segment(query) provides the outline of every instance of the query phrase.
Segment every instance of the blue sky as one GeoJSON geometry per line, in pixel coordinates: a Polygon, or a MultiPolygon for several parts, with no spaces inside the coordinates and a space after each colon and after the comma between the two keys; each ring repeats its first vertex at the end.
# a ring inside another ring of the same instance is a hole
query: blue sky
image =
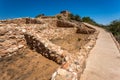
{"type": "Polygon", "coordinates": [[[120,0],[0,0],[0,19],[19,18],[17,17],[33,17],[37,15],[37,14],[44,13],[46,15],[53,15],[57,14],[61,11],[64,10],[68,10],[75,14],[77,14],[81,16],[81,17],[85,16],[89,16],[97,22],[99,23],[106,24],[110,23],[111,21],[116,19],[120,19],[120,0]]]}

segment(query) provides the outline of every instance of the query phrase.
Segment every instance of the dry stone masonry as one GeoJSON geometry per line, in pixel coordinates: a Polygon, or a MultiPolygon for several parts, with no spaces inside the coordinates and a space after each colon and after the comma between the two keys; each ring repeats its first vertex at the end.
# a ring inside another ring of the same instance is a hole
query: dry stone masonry
{"type": "Polygon", "coordinates": [[[33,33],[31,34],[27,33],[25,34],[25,38],[27,42],[27,43],[30,47],[30,48],[35,50],[40,53],[44,56],[58,63],[59,64],[63,64],[61,63],[65,62],[65,54],[68,54],[67,51],[63,51],[60,46],[58,46],[50,42],[49,40],[42,38],[38,35],[33,35],[33,33]]]}
{"type": "Polygon", "coordinates": [[[1,57],[12,56],[14,54],[16,54],[19,49],[24,48],[25,48],[26,43],[25,42],[24,35],[22,33],[21,28],[17,27],[17,25],[15,24],[8,24],[6,25],[1,25],[0,28],[0,33],[1,31],[0,36],[0,57],[3,58],[1,57]]]}

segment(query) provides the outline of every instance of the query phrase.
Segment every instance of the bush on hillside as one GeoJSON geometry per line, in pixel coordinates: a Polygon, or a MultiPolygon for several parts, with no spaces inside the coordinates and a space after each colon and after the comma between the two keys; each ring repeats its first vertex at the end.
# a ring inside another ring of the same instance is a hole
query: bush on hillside
{"type": "Polygon", "coordinates": [[[36,18],[40,18],[38,17],[44,16],[44,14],[40,14],[36,16],[34,17],[36,18]]]}
{"type": "Polygon", "coordinates": [[[112,32],[112,33],[118,41],[120,44],[120,20],[115,20],[111,22],[106,28],[108,31],[112,32]]]}
{"type": "Polygon", "coordinates": [[[81,17],[79,15],[75,15],[71,13],[71,14],[68,15],[68,19],[70,20],[81,21],[81,17]]]}
{"type": "Polygon", "coordinates": [[[98,25],[94,20],[89,17],[84,17],[83,16],[82,21],[85,22],[98,26],[98,25]]]}
{"type": "Polygon", "coordinates": [[[109,29],[108,27],[109,31],[110,31],[115,35],[120,35],[120,20],[114,20],[114,22],[113,20],[109,26],[108,25],[109,29]]]}
{"type": "Polygon", "coordinates": [[[61,20],[63,18],[59,15],[58,14],[57,19],[61,20]]]}

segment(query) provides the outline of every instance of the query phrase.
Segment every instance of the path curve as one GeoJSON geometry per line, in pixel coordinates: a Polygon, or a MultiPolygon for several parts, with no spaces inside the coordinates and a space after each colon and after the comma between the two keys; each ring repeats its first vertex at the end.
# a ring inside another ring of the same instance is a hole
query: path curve
{"type": "Polygon", "coordinates": [[[87,60],[86,67],[82,75],[80,80],[120,80],[120,54],[119,49],[118,49],[109,32],[105,31],[104,29],[93,26],[87,23],[83,23],[94,28],[100,31],[99,36],[98,34],[98,39],[97,39],[95,47],[91,50],[90,54],[87,60]]]}

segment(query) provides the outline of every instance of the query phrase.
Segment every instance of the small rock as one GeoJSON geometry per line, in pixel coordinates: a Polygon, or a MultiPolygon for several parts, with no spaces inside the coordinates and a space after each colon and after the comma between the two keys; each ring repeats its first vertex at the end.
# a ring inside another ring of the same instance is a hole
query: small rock
{"type": "Polygon", "coordinates": [[[60,75],[66,75],[67,73],[68,72],[64,69],[61,69],[61,68],[57,70],[57,73],[60,75]]]}
{"type": "Polygon", "coordinates": [[[79,65],[79,62],[75,61],[74,64],[79,65]]]}
{"type": "Polygon", "coordinates": [[[25,33],[27,31],[24,29],[22,29],[22,32],[25,33]]]}
{"type": "Polygon", "coordinates": [[[68,68],[70,64],[67,62],[62,66],[63,69],[67,69],[68,68]]]}
{"type": "Polygon", "coordinates": [[[6,40],[4,39],[0,39],[0,42],[4,42],[6,40]]]}
{"type": "Polygon", "coordinates": [[[66,70],[59,68],[57,71],[58,74],[57,75],[55,79],[56,80],[77,80],[77,74],[73,72],[70,72],[66,70]]]}
{"type": "Polygon", "coordinates": [[[19,45],[18,48],[20,48],[24,47],[24,45],[19,45]]]}
{"type": "Polygon", "coordinates": [[[0,29],[0,36],[2,36],[6,34],[7,33],[7,29],[6,31],[3,27],[1,28],[0,29]]]}
{"type": "Polygon", "coordinates": [[[56,55],[52,53],[51,52],[50,56],[53,57],[56,55]]]}
{"type": "Polygon", "coordinates": [[[12,34],[14,32],[10,31],[9,30],[9,34],[12,34]]]}
{"type": "Polygon", "coordinates": [[[57,72],[54,72],[51,78],[51,80],[55,80],[55,78],[57,74],[57,72]]]}

